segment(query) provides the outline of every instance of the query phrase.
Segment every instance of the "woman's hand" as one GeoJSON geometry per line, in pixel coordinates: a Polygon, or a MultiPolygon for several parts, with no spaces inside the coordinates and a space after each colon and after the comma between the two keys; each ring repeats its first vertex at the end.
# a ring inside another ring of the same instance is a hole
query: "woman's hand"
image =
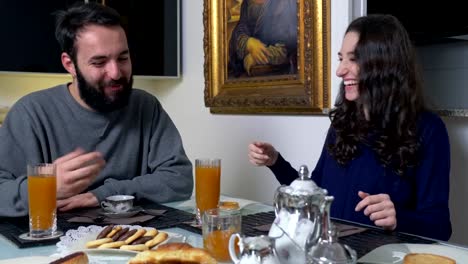
{"type": "Polygon", "coordinates": [[[248,145],[249,154],[248,152],[249,161],[253,164],[259,166],[271,166],[275,164],[279,154],[271,144],[264,142],[254,142],[248,145]]]}
{"type": "Polygon", "coordinates": [[[371,221],[373,221],[376,226],[379,226],[387,230],[393,230],[397,227],[396,211],[393,203],[390,198],[389,194],[383,194],[371,195],[365,192],[359,191],[358,195],[362,200],[356,205],[355,211],[360,211],[364,208],[364,214],[369,217],[371,221]]]}

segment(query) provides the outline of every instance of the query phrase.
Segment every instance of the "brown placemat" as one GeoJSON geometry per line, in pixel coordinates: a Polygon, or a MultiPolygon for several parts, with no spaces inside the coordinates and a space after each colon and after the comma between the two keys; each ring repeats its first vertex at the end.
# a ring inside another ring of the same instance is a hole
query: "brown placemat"
{"type": "Polygon", "coordinates": [[[69,218],[67,221],[71,223],[78,223],[101,224],[120,224],[124,225],[141,224],[151,220],[156,217],[163,216],[166,210],[149,209],[139,209],[138,208],[139,212],[132,216],[126,217],[115,217],[117,216],[110,217],[106,216],[103,212],[101,208],[93,208],[85,211],[75,212],[73,217],[69,218]]]}

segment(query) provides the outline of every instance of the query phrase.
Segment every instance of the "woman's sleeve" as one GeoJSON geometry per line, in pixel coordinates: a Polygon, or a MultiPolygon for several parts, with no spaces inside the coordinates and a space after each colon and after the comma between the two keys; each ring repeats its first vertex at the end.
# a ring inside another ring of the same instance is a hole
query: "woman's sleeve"
{"type": "Polygon", "coordinates": [[[288,185],[294,181],[298,176],[298,172],[293,168],[289,162],[284,159],[280,153],[279,152],[277,160],[274,165],[268,167],[274,174],[277,179],[280,183],[280,184],[284,184],[288,185]]]}
{"type": "Polygon", "coordinates": [[[416,196],[417,202],[415,210],[410,210],[406,208],[396,208],[397,224],[397,231],[401,231],[442,240],[448,240],[452,234],[448,201],[449,201],[449,184],[450,162],[450,147],[449,140],[446,128],[442,120],[438,117],[430,124],[423,124],[421,136],[421,160],[416,172],[416,196]]]}

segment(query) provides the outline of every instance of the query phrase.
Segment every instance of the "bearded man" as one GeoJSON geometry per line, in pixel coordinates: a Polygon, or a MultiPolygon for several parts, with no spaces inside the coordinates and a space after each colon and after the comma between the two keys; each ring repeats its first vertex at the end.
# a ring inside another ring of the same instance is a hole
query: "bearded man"
{"type": "Polygon", "coordinates": [[[95,3],[80,4],[56,13],[56,37],[62,49],[61,59],[63,66],[72,75],[72,82],[32,93],[20,99],[10,110],[0,131],[0,216],[22,216],[28,214],[28,201],[26,164],[45,163],[55,163],[57,182],[57,208],[62,211],[83,207],[95,207],[108,196],[119,194],[134,195],[138,201],[144,199],[154,202],[165,202],[187,199],[191,196],[193,186],[192,165],[185,153],[179,132],[157,99],[145,91],[133,89],[132,65],[126,34],[122,25],[120,16],[114,9],[95,3]]]}

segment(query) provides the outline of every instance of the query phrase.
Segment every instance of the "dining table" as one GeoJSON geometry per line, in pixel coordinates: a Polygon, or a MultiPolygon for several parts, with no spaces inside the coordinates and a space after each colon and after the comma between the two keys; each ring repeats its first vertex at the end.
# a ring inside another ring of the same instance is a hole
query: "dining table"
{"type": "MultiPolygon", "coordinates": [[[[8,231],[5,222],[5,218],[0,218],[0,264],[15,263],[29,263],[33,264],[42,263],[48,263],[63,256],[63,251],[61,252],[57,242],[47,242],[43,245],[22,245],[18,246],[18,240],[11,239],[11,235],[4,235],[8,231]]],[[[196,227],[190,228],[190,224],[186,223],[184,228],[178,227],[175,223],[173,227],[158,229],[169,234],[169,242],[186,242],[195,247],[203,248],[203,239],[201,235],[201,231],[196,227]]],[[[84,249],[90,259],[90,263],[105,263],[114,264],[127,263],[129,259],[137,254],[128,252],[118,253],[117,250],[101,252],[98,250],[88,250],[84,249]]],[[[220,201],[233,201],[238,202],[243,215],[249,215],[261,212],[271,212],[274,208],[270,205],[245,199],[237,198],[221,194],[220,201]]],[[[166,208],[173,208],[180,214],[185,211],[184,217],[194,217],[195,199],[196,198],[192,197],[188,200],[161,204],[166,208]]],[[[67,236],[67,231],[72,232],[77,230],[69,230],[59,222],[57,229],[63,232],[63,236],[67,236]]],[[[87,224],[83,223],[78,225],[85,227],[102,224],[103,223],[91,223],[87,224]]],[[[146,222],[137,224],[136,226],[147,227],[146,222]]],[[[162,214],[159,219],[163,219],[166,215],[162,214]]],[[[61,218],[60,213],[57,218],[61,218]]],[[[194,219],[185,219],[189,221],[194,219]]],[[[165,225],[171,226],[171,223],[165,225]]],[[[154,227],[153,224],[148,227],[154,227]]]]}
{"type": "MultiPolygon", "coordinates": [[[[465,246],[404,233],[390,232],[371,226],[367,226],[338,219],[332,218],[332,222],[340,231],[339,243],[346,244],[356,251],[358,259],[357,263],[366,264],[401,264],[404,256],[409,253],[433,253],[452,257],[459,263],[468,263],[468,248],[465,246]]],[[[16,219],[0,218],[0,264],[15,263],[29,263],[33,264],[48,263],[63,256],[70,251],[64,250],[64,243],[70,234],[74,234],[82,229],[87,230],[96,226],[104,226],[102,219],[89,217],[91,209],[86,213],[79,213],[58,214],[58,229],[63,232],[62,238],[35,244],[22,243],[17,238],[18,232],[27,230],[27,225],[21,223],[24,219],[16,219]],[[86,217],[89,223],[72,222],[75,219],[87,222],[86,217]]],[[[195,247],[203,248],[203,240],[200,228],[190,224],[194,219],[195,203],[195,197],[188,200],[161,204],[147,203],[142,205],[144,211],[161,213],[150,220],[135,224],[139,227],[151,227],[169,233],[169,242],[186,242],[195,247]]],[[[242,235],[247,236],[267,235],[275,216],[273,205],[221,194],[220,201],[238,201],[242,216],[242,235]]],[[[127,263],[137,252],[113,250],[88,250],[80,248],[88,254],[91,264],[98,263],[120,264],[127,263]]],[[[95,211],[101,208],[94,208],[95,211]]]]}

